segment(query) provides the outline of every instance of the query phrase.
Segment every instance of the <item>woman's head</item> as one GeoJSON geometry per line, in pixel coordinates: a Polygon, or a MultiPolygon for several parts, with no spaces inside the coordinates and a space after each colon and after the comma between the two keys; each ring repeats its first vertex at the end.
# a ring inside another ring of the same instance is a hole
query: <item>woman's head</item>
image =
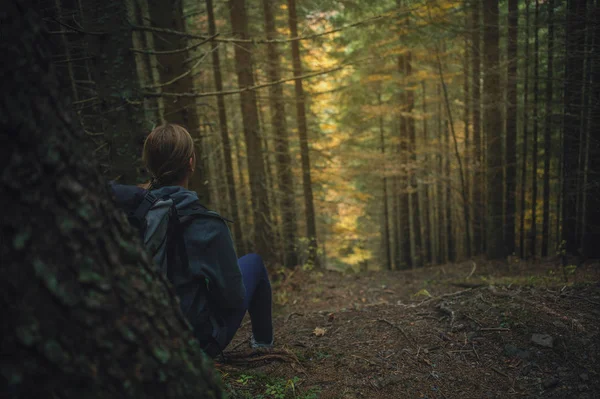
{"type": "Polygon", "coordinates": [[[159,186],[178,185],[185,181],[192,174],[195,163],[194,141],[188,131],[180,125],[174,124],[166,124],[157,127],[149,134],[145,141],[143,151],[143,160],[149,173],[152,175],[152,186],[159,186]]]}

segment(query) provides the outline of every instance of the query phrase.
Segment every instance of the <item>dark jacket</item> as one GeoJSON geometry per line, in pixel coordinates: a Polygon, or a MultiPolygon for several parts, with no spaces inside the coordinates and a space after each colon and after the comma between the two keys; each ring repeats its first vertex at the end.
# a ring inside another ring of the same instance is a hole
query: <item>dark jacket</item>
{"type": "MultiPolygon", "coordinates": [[[[184,238],[188,259],[188,267],[178,267],[172,274],[172,283],[180,300],[181,308],[194,330],[195,335],[203,345],[207,344],[212,334],[221,347],[227,334],[223,319],[230,312],[243,306],[245,291],[230,231],[225,221],[216,212],[208,212],[207,214],[196,217],[184,231],[184,238]],[[201,289],[201,285],[208,283],[208,298],[205,290],[201,289]]],[[[205,209],[200,203],[196,193],[178,186],[167,186],[151,191],[158,199],[167,196],[172,197],[178,212],[200,208],[205,209]]],[[[112,189],[119,206],[127,212],[135,210],[145,194],[145,190],[136,186],[129,186],[113,184],[112,189]]]]}

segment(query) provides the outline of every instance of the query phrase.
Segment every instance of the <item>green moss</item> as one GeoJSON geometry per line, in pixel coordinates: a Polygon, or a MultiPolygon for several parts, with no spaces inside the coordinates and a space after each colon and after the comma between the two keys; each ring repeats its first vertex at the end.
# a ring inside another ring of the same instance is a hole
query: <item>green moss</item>
{"type": "Polygon", "coordinates": [[[15,332],[18,340],[24,345],[29,347],[35,344],[40,341],[41,337],[39,330],[39,324],[36,322],[32,322],[31,324],[25,325],[21,325],[17,327],[15,332]]]}
{"type": "Polygon", "coordinates": [[[28,229],[23,231],[19,231],[15,236],[13,240],[13,245],[15,249],[20,251],[20,250],[24,249],[31,237],[31,233],[28,229]]]}
{"type": "Polygon", "coordinates": [[[167,349],[157,346],[155,346],[152,350],[153,354],[160,363],[165,364],[168,362],[171,356],[169,351],[167,349]]]}
{"type": "Polygon", "coordinates": [[[65,365],[70,361],[70,357],[68,353],[66,353],[58,342],[54,340],[50,340],[45,343],[43,347],[43,351],[46,357],[52,362],[59,365],[65,365]]]}

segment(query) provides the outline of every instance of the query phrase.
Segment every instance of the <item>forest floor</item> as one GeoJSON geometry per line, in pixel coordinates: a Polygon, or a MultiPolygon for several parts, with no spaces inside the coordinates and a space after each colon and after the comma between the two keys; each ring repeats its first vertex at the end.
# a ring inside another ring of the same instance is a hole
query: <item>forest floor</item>
{"type": "Polygon", "coordinates": [[[346,274],[330,271],[321,273],[296,270],[274,285],[275,349],[267,351],[248,351],[250,327],[247,320],[222,359],[216,362],[231,398],[299,398],[499,398],[516,397],[539,398],[600,398],[600,264],[588,264],[563,270],[556,259],[537,263],[493,263],[480,261],[418,269],[413,271],[346,274]]]}

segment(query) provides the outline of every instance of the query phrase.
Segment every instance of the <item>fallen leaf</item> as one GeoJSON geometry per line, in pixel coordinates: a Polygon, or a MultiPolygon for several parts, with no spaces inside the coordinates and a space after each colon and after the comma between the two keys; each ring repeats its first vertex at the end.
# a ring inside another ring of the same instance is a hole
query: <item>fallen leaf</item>
{"type": "Polygon", "coordinates": [[[416,297],[421,296],[432,297],[432,295],[425,289],[421,289],[421,290],[411,296],[416,297]]]}
{"type": "Polygon", "coordinates": [[[326,333],[326,329],[318,327],[317,326],[313,332],[314,335],[318,337],[322,336],[326,333]]]}

